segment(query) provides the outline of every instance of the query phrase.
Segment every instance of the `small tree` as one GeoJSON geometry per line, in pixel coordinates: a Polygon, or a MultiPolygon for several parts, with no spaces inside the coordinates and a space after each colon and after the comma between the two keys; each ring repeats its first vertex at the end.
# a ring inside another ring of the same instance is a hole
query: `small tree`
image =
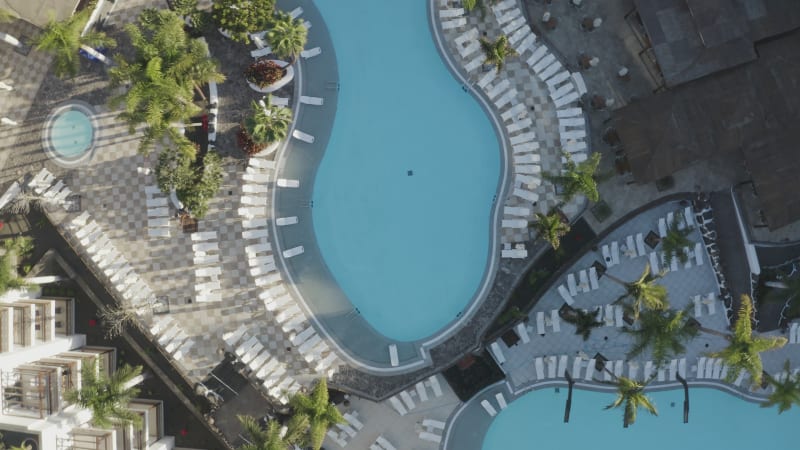
{"type": "Polygon", "coordinates": [[[289,63],[294,63],[296,57],[304,48],[306,44],[308,31],[303,21],[298,18],[293,18],[287,13],[279,14],[272,27],[267,34],[267,39],[275,55],[282,59],[289,59],[289,63]]]}
{"type": "Polygon", "coordinates": [[[733,333],[729,338],[730,342],[727,348],[720,351],[709,353],[712,358],[721,358],[730,368],[726,380],[731,383],[743,370],[749,373],[754,385],[760,385],[762,381],[763,367],[760,353],[782,347],[786,344],[787,338],[780,336],[768,337],[754,336],[752,328],[752,320],[753,310],[752,301],[748,295],[742,295],[740,309],[733,329],[733,333]]]}
{"type": "Polygon", "coordinates": [[[570,231],[570,224],[565,223],[561,215],[558,211],[552,211],[546,215],[539,213],[535,213],[536,221],[529,225],[536,230],[539,236],[546,240],[551,245],[554,250],[558,249],[560,245],[560,239],[570,231]]]}
{"type": "Polygon", "coordinates": [[[204,217],[208,210],[208,203],[216,194],[222,184],[224,175],[221,158],[216,152],[209,150],[204,157],[202,161],[202,166],[195,168],[190,184],[177,188],[176,192],[179,199],[195,218],[200,218],[204,217]]]}
{"type": "Polygon", "coordinates": [[[623,286],[626,292],[615,301],[615,303],[620,302],[626,299],[630,299],[631,303],[626,305],[627,311],[633,316],[634,320],[638,320],[640,312],[643,308],[659,310],[663,310],[669,308],[666,287],[654,283],[661,278],[664,274],[652,274],[650,265],[646,264],[645,268],[641,276],[637,280],[630,282],[626,282],[615,277],[606,272],[605,276],[623,286]]]}
{"type": "Polygon", "coordinates": [[[293,416],[286,425],[285,430],[276,420],[271,420],[266,424],[266,428],[262,428],[256,420],[250,416],[238,415],[237,417],[245,431],[248,437],[249,443],[239,447],[238,450],[286,450],[301,442],[304,434],[308,427],[308,421],[306,416],[293,416]]]}
{"type": "Polygon", "coordinates": [[[770,393],[766,401],[761,404],[762,407],[768,407],[777,406],[780,414],[788,410],[793,406],[800,406],[800,376],[791,373],[790,361],[786,360],[784,366],[783,372],[785,376],[783,379],[779,380],[767,375],[767,382],[774,387],[774,391],[770,393]]]}
{"type": "Polygon", "coordinates": [[[594,153],[585,161],[578,163],[573,161],[570,153],[564,152],[566,162],[563,167],[563,174],[557,175],[547,173],[543,174],[546,179],[563,187],[563,197],[565,202],[570,201],[576,194],[583,194],[591,201],[596,203],[599,199],[598,182],[602,177],[597,171],[601,158],[601,153],[594,153]]]}
{"type": "Polygon", "coordinates": [[[597,320],[597,308],[593,311],[589,311],[582,309],[575,309],[563,317],[566,322],[576,326],[575,335],[581,335],[584,341],[588,340],[593,329],[599,327],[603,326],[603,322],[597,320]]]}
{"type": "Polygon", "coordinates": [[[212,18],[219,28],[227,32],[232,40],[245,44],[249,42],[249,34],[259,32],[268,28],[272,21],[275,9],[275,0],[215,0],[212,7],[212,18]]]}
{"type": "Polygon", "coordinates": [[[666,256],[667,263],[671,263],[673,258],[677,257],[681,263],[686,263],[689,256],[685,249],[694,244],[688,237],[691,232],[691,230],[687,228],[682,230],[678,228],[678,219],[676,218],[669,226],[667,234],[662,240],[662,248],[666,256]]]}
{"type": "Polygon", "coordinates": [[[497,73],[499,74],[505,66],[505,62],[507,58],[518,55],[517,51],[509,44],[507,36],[501,34],[494,42],[490,41],[485,38],[480,38],[479,41],[481,47],[485,55],[485,59],[484,64],[489,65],[494,65],[497,73]]]}
{"type": "Polygon", "coordinates": [[[193,164],[196,158],[196,149],[195,145],[183,137],[173,146],[165,148],[159,155],[157,164],[155,168],[155,177],[160,190],[165,193],[169,193],[173,190],[189,188],[193,181],[193,164]]]}
{"type": "Polygon", "coordinates": [[[271,144],[281,140],[286,139],[292,119],[292,111],[288,108],[280,106],[272,105],[268,96],[263,104],[255,101],[251,102],[251,115],[245,119],[242,129],[243,133],[239,135],[239,146],[249,155],[256,154],[271,144]]]}
{"type": "Polygon", "coordinates": [[[51,53],[54,57],[54,72],[58,77],[75,76],[80,68],[79,49],[84,45],[91,47],[101,47],[112,48],[116,46],[116,42],[102,32],[90,31],[83,35],[81,34],[90,16],[92,9],[88,8],[61,22],[51,19],[40,34],[33,39],[33,45],[37,50],[51,53]]]}
{"type": "Polygon", "coordinates": [[[113,339],[121,335],[129,328],[138,327],[139,323],[137,319],[136,310],[129,302],[125,301],[119,305],[109,306],[103,305],[99,308],[98,315],[105,329],[107,339],[113,339]]]}
{"type": "Polygon", "coordinates": [[[100,373],[97,366],[99,362],[83,365],[81,373],[82,377],[80,389],[66,391],[64,396],[67,401],[91,410],[93,414],[92,422],[98,427],[107,429],[119,426],[127,426],[131,425],[137,428],[141,426],[141,417],[135,412],[128,409],[129,402],[138,395],[139,389],[130,385],[133,380],[141,374],[142,366],[133,367],[128,365],[118,368],[110,377],[100,373]]]}
{"type": "Polygon", "coordinates": [[[635,423],[637,414],[639,408],[643,408],[651,414],[657,416],[657,410],[653,402],[644,392],[645,384],[642,384],[635,380],[624,377],[617,377],[615,384],[617,388],[617,397],[614,402],[605,407],[606,410],[619,407],[624,405],[623,421],[623,425],[626,429],[630,425],[635,423]]]}
{"type": "Polygon", "coordinates": [[[633,359],[649,348],[652,349],[652,358],[658,367],[662,366],[674,355],[682,354],[685,350],[685,343],[698,335],[699,330],[690,319],[688,309],[679,311],[669,309],[665,310],[645,310],[639,317],[639,327],[635,329],[626,328],[622,329],[633,336],[634,344],[628,354],[628,359],[633,359]]]}
{"type": "Polygon", "coordinates": [[[326,379],[322,378],[315,386],[309,396],[303,393],[297,393],[290,399],[290,403],[294,409],[296,415],[307,417],[309,425],[307,436],[304,441],[304,445],[310,447],[314,450],[320,449],[326,433],[329,428],[338,423],[345,423],[344,418],[335,406],[330,402],[328,392],[326,379]]]}

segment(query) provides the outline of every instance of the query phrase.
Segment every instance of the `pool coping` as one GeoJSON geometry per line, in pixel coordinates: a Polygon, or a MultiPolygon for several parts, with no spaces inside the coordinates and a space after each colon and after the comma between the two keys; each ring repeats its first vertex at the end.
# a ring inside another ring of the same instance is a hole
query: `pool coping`
{"type": "Polygon", "coordinates": [[[97,112],[94,106],[84,101],[75,99],[72,99],[61,103],[52,109],[48,114],[44,122],[41,134],[42,144],[43,150],[45,154],[52,162],[60,167],[67,169],[74,169],[82,166],[88,163],[93,159],[98,138],[98,134],[100,127],[96,116],[97,112]],[[87,149],[82,152],[81,156],[73,160],[68,160],[57,154],[51,143],[52,129],[56,116],[71,107],[75,107],[87,117],[92,128],[92,137],[87,149]]]}
{"type": "MultiPolygon", "coordinates": [[[[486,399],[494,402],[494,394],[501,393],[508,396],[506,400],[510,404],[522,397],[534,391],[549,388],[563,388],[569,385],[566,379],[553,379],[542,381],[536,381],[513,389],[509,381],[504,379],[486,387],[455,409],[448,418],[441,446],[441,450],[482,450],[483,439],[495,418],[486,413],[480,405],[480,401],[486,399]],[[472,409],[478,410],[482,420],[479,424],[472,423],[472,429],[480,428],[481,434],[481,441],[458,442],[454,443],[453,432],[463,414],[472,409]]],[[[751,403],[757,404],[766,400],[767,395],[757,395],[746,393],[729,384],[716,380],[686,380],[688,388],[711,388],[751,403]]],[[[617,391],[614,385],[601,382],[589,382],[576,380],[572,387],[582,390],[596,392],[612,393],[617,391]]],[[[684,387],[678,382],[665,382],[667,383],[651,384],[646,387],[645,391],[655,392],[681,389],[684,387]]],[[[503,410],[498,409],[498,414],[503,410]]]]}
{"type": "MultiPolygon", "coordinates": [[[[434,365],[431,350],[456,334],[477,311],[492,289],[500,265],[498,248],[499,244],[499,229],[501,208],[508,190],[509,176],[509,148],[508,139],[494,111],[488,107],[487,101],[458,71],[443,46],[441,34],[435,23],[434,0],[429,0],[428,17],[428,24],[434,40],[434,46],[453,77],[474,96],[494,127],[496,137],[500,146],[500,155],[502,163],[502,171],[491,212],[489,253],[481,284],[469,302],[457,317],[433,335],[423,340],[401,343],[413,345],[417,356],[392,368],[387,351],[385,365],[376,365],[360,357],[349,349],[319,319],[299,288],[291,269],[283,257],[283,244],[280,231],[273,220],[271,227],[274,236],[278,237],[274,243],[280,264],[299,303],[319,332],[336,348],[337,352],[349,364],[355,368],[374,375],[402,375],[434,365]]],[[[294,99],[295,117],[290,128],[287,139],[276,152],[276,159],[278,166],[273,174],[273,183],[282,172],[290,155],[298,151],[291,142],[292,133],[301,121],[303,107],[297,100],[308,86],[303,67],[305,62],[301,59],[297,65],[294,99]]],[[[278,189],[272,189],[272,205],[273,217],[277,217],[279,198],[278,189]]],[[[327,27],[323,24],[318,28],[323,28],[326,39],[330,46],[329,52],[335,54],[327,27]]],[[[317,262],[327,273],[331,280],[336,282],[323,260],[317,262]]],[[[390,343],[395,341],[382,335],[373,328],[375,333],[390,343]]],[[[310,241],[306,240],[301,244],[308,245],[310,241]]],[[[316,43],[325,46],[325,41],[316,43]]],[[[312,7],[317,8],[310,0],[312,7]]],[[[363,321],[371,328],[371,324],[363,321]]],[[[313,245],[318,246],[314,240],[313,245]]]]}

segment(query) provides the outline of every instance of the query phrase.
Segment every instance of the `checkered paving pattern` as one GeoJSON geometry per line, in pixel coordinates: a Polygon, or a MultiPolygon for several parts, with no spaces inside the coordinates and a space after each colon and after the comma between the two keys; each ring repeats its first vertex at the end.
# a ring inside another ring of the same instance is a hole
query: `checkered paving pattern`
{"type": "MultiPolygon", "coordinates": [[[[524,61],[528,54],[521,58],[510,58],[500,75],[491,84],[495,84],[501,79],[510,80],[510,87],[517,90],[517,101],[526,106],[527,114],[533,122],[531,130],[536,133],[536,140],[539,144],[540,165],[543,172],[555,174],[560,172],[562,167],[562,153],[559,135],[559,124],[556,114],[557,108],[550,98],[547,85],[537,77],[524,61]]],[[[468,30],[476,29],[489,40],[493,40],[503,34],[501,27],[490,9],[483,18],[481,14],[472,14],[464,16],[466,24],[460,27],[444,30],[443,36],[453,59],[459,63],[466,64],[479,53],[471,55],[465,59],[461,58],[456,40],[468,30]]],[[[538,195],[538,201],[533,203],[509,193],[504,206],[529,208],[531,215],[527,219],[532,221],[536,212],[546,214],[562,201],[556,193],[554,184],[544,181],[539,186],[530,190],[538,195]]],[[[529,242],[534,232],[524,229],[501,228],[501,239],[503,243],[529,242]]],[[[580,212],[584,199],[579,197],[561,206],[562,211],[571,219],[580,212]]],[[[486,72],[480,71],[467,78],[473,83],[477,83],[486,72]]],[[[494,110],[498,116],[504,111],[494,110]]],[[[503,110],[508,109],[506,105],[503,110]]]]}

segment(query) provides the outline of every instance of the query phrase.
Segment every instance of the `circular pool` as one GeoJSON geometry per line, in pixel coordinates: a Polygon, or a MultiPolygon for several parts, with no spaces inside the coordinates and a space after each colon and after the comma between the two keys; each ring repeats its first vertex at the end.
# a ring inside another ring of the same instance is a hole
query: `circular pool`
{"type": "Polygon", "coordinates": [[[43,146],[48,156],[61,166],[71,168],[88,162],[93,155],[96,125],[92,108],[87,103],[72,101],[54,109],[47,118],[43,132],[43,146]]]}

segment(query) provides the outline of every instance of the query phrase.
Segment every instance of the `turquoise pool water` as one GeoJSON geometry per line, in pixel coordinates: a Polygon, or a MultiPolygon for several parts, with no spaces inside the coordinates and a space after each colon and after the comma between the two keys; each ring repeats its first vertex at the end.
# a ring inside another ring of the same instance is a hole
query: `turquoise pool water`
{"type": "Polygon", "coordinates": [[[487,116],[451,75],[436,50],[427,24],[426,1],[320,0],[316,2],[330,30],[336,53],[341,86],[331,138],[315,179],[313,218],[318,244],[328,268],[351,302],[377,331],[399,341],[413,341],[432,336],[464,310],[480,286],[488,262],[492,202],[500,179],[500,147],[487,116]]]}
{"type": "Polygon", "coordinates": [[[67,109],[58,113],[53,119],[50,130],[50,142],[51,148],[58,156],[68,160],[76,159],[91,149],[93,134],[93,127],[90,118],[84,113],[80,111],[72,109],[67,109]]]}
{"type": "Polygon", "coordinates": [[[562,423],[567,390],[563,387],[557,395],[552,388],[532,392],[513,402],[495,418],[483,442],[483,450],[545,449],[550,450],[592,449],[597,450],[710,450],[723,449],[727,450],[764,449],[783,450],[797,447],[797,438],[794,432],[800,413],[796,408],[779,415],[776,408],[765,408],[713,389],[690,388],[690,410],[689,423],[683,424],[683,389],[650,393],[660,414],[657,418],[643,411],[638,412],[636,423],[625,430],[622,426],[622,409],[603,411],[614,398],[613,394],[574,390],[569,424],[562,423]]]}

